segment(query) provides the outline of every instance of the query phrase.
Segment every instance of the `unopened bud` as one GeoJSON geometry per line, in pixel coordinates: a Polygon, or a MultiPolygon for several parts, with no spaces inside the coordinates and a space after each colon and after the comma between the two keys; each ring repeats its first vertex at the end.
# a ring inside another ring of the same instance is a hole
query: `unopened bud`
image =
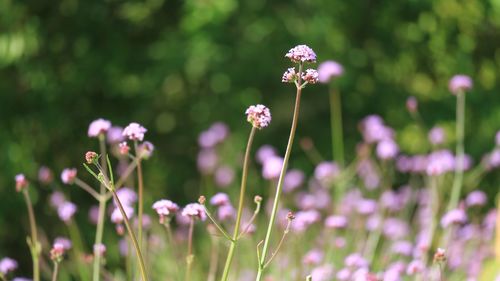
{"type": "Polygon", "coordinates": [[[295,219],[295,216],[292,212],[288,212],[287,217],[287,219],[291,221],[295,219]]]}
{"type": "Polygon", "coordinates": [[[202,195],[201,195],[198,200],[199,203],[203,205],[204,205],[206,201],[206,197],[202,195]]]}
{"type": "Polygon", "coordinates": [[[85,157],[87,164],[92,164],[97,159],[98,155],[97,153],[92,151],[88,151],[85,155],[85,157]]]}
{"type": "Polygon", "coordinates": [[[257,204],[258,204],[262,202],[262,197],[258,195],[257,194],[254,198],[254,202],[257,204]]]}

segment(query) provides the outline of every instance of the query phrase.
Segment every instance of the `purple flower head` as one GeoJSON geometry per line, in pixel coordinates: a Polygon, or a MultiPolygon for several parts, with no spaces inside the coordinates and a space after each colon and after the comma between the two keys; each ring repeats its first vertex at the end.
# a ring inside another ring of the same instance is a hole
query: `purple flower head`
{"type": "Polygon", "coordinates": [[[230,204],[230,200],[228,195],[225,193],[216,193],[210,200],[210,204],[216,206],[221,206],[230,204]]]}
{"type": "Polygon", "coordinates": [[[378,142],[385,139],[393,139],[394,131],[390,128],[385,126],[383,120],[380,116],[376,115],[369,115],[362,120],[360,124],[360,130],[366,143],[373,143],[378,142]]]}
{"type": "Polygon", "coordinates": [[[234,171],[231,167],[227,166],[220,166],[222,167],[218,167],[216,171],[215,170],[214,180],[217,186],[222,187],[226,187],[230,185],[234,181],[234,177],[235,177],[234,171]]]}
{"type": "Polygon", "coordinates": [[[401,239],[405,237],[410,233],[410,229],[407,223],[404,221],[400,219],[394,218],[389,218],[384,221],[383,230],[384,235],[391,240],[397,240],[401,239]]]}
{"type": "Polygon", "coordinates": [[[33,281],[32,279],[21,277],[15,277],[15,278],[11,280],[13,281],[33,281]]]}
{"type": "Polygon", "coordinates": [[[431,129],[428,134],[428,138],[431,144],[433,145],[437,145],[442,144],[445,140],[445,132],[443,128],[442,127],[438,127],[436,126],[431,129]]]}
{"type": "MultiPolygon", "coordinates": [[[[122,215],[122,214],[118,208],[114,208],[114,209],[111,215],[111,221],[116,224],[120,224],[123,223],[124,219],[124,218],[122,215]]],[[[129,220],[134,214],[134,210],[132,207],[125,205],[123,207],[125,214],[129,220]]]]}
{"type": "Polygon", "coordinates": [[[204,209],[203,206],[197,203],[192,203],[187,205],[186,205],[182,211],[182,216],[189,218],[198,219],[202,220],[203,222],[206,218],[206,214],[204,209]]]}
{"type": "Polygon", "coordinates": [[[463,209],[459,208],[458,209],[454,209],[450,211],[449,211],[442,217],[441,221],[441,225],[444,229],[445,228],[453,224],[463,224],[467,222],[467,215],[463,209]]]}
{"type": "Polygon", "coordinates": [[[390,251],[395,254],[406,256],[411,256],[413,252],[413,245],[411,242],[407,241],[397,241],[392,244],[390,251]]]}
{"type": "Polygon", "coordinates": [[[123,130],[122,135],[130,140],[135,141],[143,141],[145,133],[147,132],[147,129],[142,126],[138,123],[132,122],[123,130]]]}
{"type": "Polygon", "coordinates": [[[121,142],[124,141],[123,131],[123,127],[113,126],[107,131],[107,142],[111,144],[116,144],[121,142]]]}
{"type": "Polygon", "coordinates": [[[245,112],[247,116],[247,121],[252,124],[252,126],[258,129],[261,129],[266,127],[270,124],[272,117],[271,119],[271,114],[269,108],[261,104],[256,104],[258,105],[253,105],[248,108],[245,112]]]}
{"type": "Polygon", "coordinates": [[[364,268],[368,267],[368,262],[361,254],[357,253],[353,253],[349,255],[344,259],[344,263],[346,267],[355,268],[364,268]]]}
{"type": "Polygon", "coordinates": [[[130,188],[126,187],[122,187],[116,192],[119,199],[123,205],[132,206],[137,200],[137,195],[135,191],[130,188]]]}
{"type": "Polygon", "coordinates": [[[107,120],[101,118],[96,120],[95,120],[89,125],[88,132],[88,136],[91,137],[97,137],[101,134],[105,134],[111,127],[111,122],[107,120]]]}
{"type": "Polygon", "coordinates": [[[225,140],[229,134],[229,129],[227,125],[225,123],[221,122],[214,122],[209,129],[209,131],[213,132],[216,137],[217,142],[219,143],[225,140]]]}
{"type": "Polygon", "coordinates": [[[283,192],[287,193],[291,192],[300,187],[303,183],[305,179],[305,177],[304,173],[300,170],[296,169],[288,170],[284,178],[283,188],[283,192]]]}
{"type": "Polygon", "coordinates": [[[453,154],[448,150],[439,150],[430,154],[427,158],[427,166],[426,171],[427,175],[431,176],[435,176],[443,174],[447,172],[453,171],[455,167],[455,158],[453,154]]]}
{"type": "Polygon", "coordinates": [[[99,207],[96,205],[92,205],[94,206],[91,206],[88,212],[88,217],[90,222],[95,225],[97,224],[99,215],[99,207]]]}
{"type": "Polygon", "coordinates": [[[284,159],[278,156],[274,156],[266,159],[267,160],[263,163],[262,172],[263,177],[268,180],[273,180],[278,178],[280,174],[283,164],[284,159]]]}
{"type": "Polygon", "coordinates": [[[61,176],[61,181],[65,184],[72,184],[76,178],[77,174],[77,169],[75,168],[66,168],[62,171],[61,176]]]}
{"type": "Polygon", "coordinates": [[[369,215],[375,213],[377,209],[377,203],[375,200],[369,199],[362,199],[357,202],[356,209],[359,214],[365,215],[369,215]]]}
{"type": "Polygon", "coordinates": [[[451,93],[456,95],[457,94],[462,91],[466,91],[471,89],[473,85],[472,79],[468,76],[459,74],[452,77],[449,82],[449,89],[451,93]]]}
{"type": "Polygon", "coordinates": [[[234,208],[231,204],[227,204],[223,205],[220,205],[217,210],[217,216],[219,220],[224,221],[230,219],[232,219],[236,217],[236,212],[234,208]]]}
{"type": "Polygon", "coordinates": [[[72,248],[72,241],[65,237],[58,237],[54,239],[54,244],[58,243],[58,244],[62,245],[65,250],[68,250],[72,248]]]}
{"type": "Polygon", "coordinates": [[[165,217],[171,214],[175,214],[179,209],[179,206],[175,203],[169,200],[163,199],[162,200],[156,201],[152,206],[152,207],[157,213],[160,217],[160,223],[164,223],[164,217],[165,217]]]}
{"type": "Polygon", "coordinates": [[[326,228],[335,229],[341,229],[347,227],[348,222],[346,217],[345,216],[337,215],[333,215],[328,217],[325,219],[325,226],[326,228]]]}
{"type": "Polygon", "coordinates": [[[402,209],[405,205],[403,199],[400,195],[395,192],[391,190],[388,190],[383,192],[380,198],[380,203],[382,207],[389,210],[393,212],[396,212],[402,209]]]}
{"type": "Polygon", "coordinates": [[[333,61],[329,60],[331,61],[326,61],[322,63],[318,66],[319,82],[322,83],[326,83],[330,82],[331,79],[334,79],[339,77],[343,75],[344,71],[344,69],[342,65],[337,62],[333,61]]]}
{"type": "Polygon", "coordinates": [[[418,103],[417,99],[413,96],[411,96],[407,98],[406,103],[406,107],[409,112],[412,113],[416,112],[418,109],[418,103]]]}
{"type": "Polygon", "coordinates": [[[500,150],[499,148],[495,148],[491,153],[486,156],[486,163],[485,163],[487,168],[490,169],[496,168],[500,167],[500,150]]]}
{"type": "Polygon", "coordinates": [[[66,201],[65,197],[63,193],[59,191],[54,191],[50,196],[49,200],[50,204],[53,208],[57,208],[58,206],[62,204],[66,201]]]}
{"type": "Polygon", "coordinates": [[[499,146],[500,148],[500,131],[498,131],[495,136],[495,142],[496,146],[499,146]]]}
{"type": "Polygon", "coordinates": [[[329,186],[333,183],[340,173],[340,169],[338,165],[334,162],[329,162],[325,161],[318,164],[315,169],[314,174],[315,179],[319,181],[322,185],[329,186]]]}
{"type": "Polygon", "coordinates": [[[211,130],[209,130],[201,132],[198,138],[198,143],[200,147],[205,148],[211,148],[215,146],[218,142],[218,137],[215,132],[211,130]]]}
{"type": "Polygon", "coordinates": [[[399,148],[397,144],[394,140],[390,139],[385,139],[380,141],[377,145],[376,150],[377,155],[380,159],[385,160],[394,159],[399,151],[399,148]]]}
{"type": "Polygon", "coordinates": [[[316,62],[316,55],[314,51],[309,47],[305,45],[299,45],[289,50],[285,57],[289,58],[292,62],[297,63],[304,62],[308,62],[312,63],[316,62]]]}
{"type": "Polygon", "coordinates": [[[346,281],[350,280],[351,275],[351,271],[347,268],[343,268],[337,272],[336,277],[339,281],[346,281]]]}
{"type": "Polygon", "coordinates": [[[334,276],[334,269],[332,265],[326,264],[319,267],[314,268],[311,273],[312,279],[312,280],[319,281],[331,281],[334,276]]]}
{"type": "Polygon", "coordinates": [[[481,191],[477,190],[468,194],[468,195],[465,200],[467,207],[477,206],[481,206],[485,205],[487,201],[487,197],[485,193],[481,191]]]}
{"type": "Polygon", "coordinates": [[[298,77],[298,76],[295,70],[295,67],[291,67],[293,68],[288,68],[287,71],[285,71],[282,77],[282,82],[287,83],[292,83],[296,81],[298,77]]]}
{"type": "Polygon", "coordinates": [[[291,227],[294,231],[301,232],[305,231],[309,226],[317,222],[321,219],[321,216],[319,212],[315,210],[309,210],[307,211],[300,211],[295,214],[295,218],[292,222],[291,227]]]}
{"type": "Polygon", "coordinates": [[[270,145],[264,145],[258,149],[256,153],[256,158],[258,163],[263,164],[267,161],[267,159],[272,157],[277,156],[277,152],[276,152],[275,148],[270,145]]]}
{"type": "Polygon", "coordinates": [[[308,252],[305,255],[302,260],[303,263],[307,265],[317,265],[323,261],[324,255],[323,251],[322,251],[318,249],[313,249],[308,252]]]}
{"type": "Polygon", "coordinates": [[[383,221],[383,220],[380,215],[376,214],[371,214],[366,221],[365,226],[366,230],[370,231],[371,232],[376,230],[380,228],[383,221]]]}
{"type": "Polygon", "coordinates": [[[147,141],[144,142],[138,145],[137,150],[138,148],[138,152],[137,152],[140,157],[146,159],[150,158],[154,150],[154,146],[151,142],[147,141]]]}
{"type": "Polygon", "coordinates": [[[38,172],[38,180],[43,184],[47,184],[51,183],[53,179],[53,175],[51,170],[47,167],[45,166],[41,166],[38,172]]]}
{"type": "Polygon", "coordinates": [[[127,240],[125,239],[120,239],[119,242],[119,249],[120,255],[124,257],[128,256],[129,252],[129,245],[127,240]]]}
{"type": "Polygon", "coordinates": [[[302,79],[309,84],[315,84],[318,82],[319,76],[318,72],[314,69],[307,69],[302,75],[302,79]]]}
{"type": "Polygon", "coordinates": [[[58,206],[57,210],[59,218],[64,222],[67,223],[69,223],[71,219],[76,212],[77,210],[77,206],[73,203],[67,201],[58,206]]]}
{"type": "Polygon", "coordinates": [[[4,275],[8,274],[8,273],[13,271],[17,269],[18,265],[18,264],[15,260],[8,257],[7,257],[0,259],[0,273],[4,275]]]}
{"type": "Polygon", "coordinates": [[[19,192],[21,191],[28,186],[29,183],[24,174],[17,174],[15,177],[16,187],[16,191],[19,192]]]}
{"type": "Polygon", "coordinates": [[[197,163],[198,169],[201,173],[206,175],[209,174],[213,173],[216,168],[218,161],[218,157],[215,150],[211,149],[203,149],[199,151],[197,159],[197,163]]]}
{"type": "Polygon", "coordinates": [[[425,264],[420,260],[412,260],[408,265],[406,270],[406,274],[412,276],[410,275],[415,275],[424,271],[425,269],[425,264]]]}

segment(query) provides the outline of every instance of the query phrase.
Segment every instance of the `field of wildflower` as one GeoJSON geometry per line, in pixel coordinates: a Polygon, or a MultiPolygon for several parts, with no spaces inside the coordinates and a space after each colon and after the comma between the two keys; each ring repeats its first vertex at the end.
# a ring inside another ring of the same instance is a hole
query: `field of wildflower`
{"type": "MultiPolygon", "coordinates": [[[[408,24],[407,37],[395,35],[393,45],[403,48],[396,63],[381,64],[378,44],[385,36],[366,37],[366,53],[359,50],[342,57],[344,49],[331,46],[297,26],[297,33],[276,46],[242,47],[256,58],[234,59],[250,71],[231,81],[231,63],[213,63],[212,67],[227,65],[229,75],[216,68],[209,79],[202,79],[207,65],[202,56],[180,63],[185,69],[157,80],[134,74],[118,75],[120,62],[104,62],[119,58],[121,50],[93,58],[112,82],[100,78],[77,85],[73,68],[93,78],[92,64],[66,58],[55,72],[34,70],[44,57],[42,50],[59,54],[66,42],[43,49],[19,34],[19,38],[0,29],[0,75],[0,89],[10,89],[18,95],[0,96],[1,112],[13,112],[2,126],[5,148],[0,191],[4,201],[0,207],[0,281],[52,280],[113,281],[409,281],[500,281],[500,195],[498,171],[500,167],[500,120],[495,100],[484,93],[494,95],[498,63],[481,59],[489,41],[500,36],[494,18],[500,16],[500,9],[471,23],[475,29],[490,28],[475,50],[471,31],[458,22],[459,33],[450,32],[449,38],[458,38],[460,48],[452,52],[434,46],[439,27],[434,27],[429,39],[415,39],[415,30],[408,24]],[[419,49],[403,50],[410,42],[430,46],[433,67],[411,62],[419,49]],[[145,104],[137,103],[137,84],[163,97],[145,104]],[[59,100],[57,92],[71,87],[77,95],[59,100]],[[256,84],[251,73],[261,70],[271,75],[256,84]],[[371,58],[373,69],[360,71],[371,58]],[[231,88],[244,89],[229,98],[231,88]],[[478,103],[479,94],[485,95],[485,101],[478,103]],[[113,97],[113,91],[129,94],[113,97]],[[111,93],[99,94],[102,89],[111,89],[111,93]],[[441,98],[429,97],[434,91],[441,98]],[[200,96],[182,97],[196,92],[200,96]],[[46,92],[44,99],[35,96],[46,92]],[[415,76],[401,78],[402,73],[415,76]]],[[[162,23],[163,1],[148,1],[143,5],[120,6],[121,15],[134,38],[144,37],[151,23],[162,23]]],[[[225,0],[213,11],[195,1],[185,5],[183,31],[176,35],[206,36],[210,20],[222,19],[233,2],[225,0]]],[[[432,22],[445,25],[451,16],[444,11],[454,11],[456,18],[484,4],[442,1],[432,8],[419,6],[419,31],[424,32],[432,22]]],[[[5,21],[12,23],[44,11],[42,4],[1,3],[10,13],[5,21]]],[[[157,50],[167,46],[148,44],[149,59],[171,61],[175,66],[179,58],[157,50]]],[[[89,44],[75,39],[74,55],[90,58],[89,44]]],[[[217,48],[202,40],[192,45],[213,55],[217,48]]],[[[80,9],[76,3],[60,5],[61,17],[80,9]]],[[[381,20],[389,31],[394,14],[385,15],[381,20]]],[[[135,56],[132,45],[124,47],[127,59],[135,56]]],[[[334,30],[329,31],[336,44],[344,42],[334,30]]],[[[330,18],[318,10],[320,23],[328,23],[330,18]]],[[[253,26],[252,32],[266,33],[266,27],[253,26]]],[[[103,19],[103,27],[116,25],[109,19],[103,19]]],[[[337,9],[348,11],[353,8],[346,3],[337,9]]],[[[95,11],[107,9],[89,4],[95,11]]],[[[136,63],[145,63],[138,53],[136,63]]],[[[256,9],[259,4],[243,2],[256,9]]],[[[99,23],[99,13],[92,14],[99,23]]]]}

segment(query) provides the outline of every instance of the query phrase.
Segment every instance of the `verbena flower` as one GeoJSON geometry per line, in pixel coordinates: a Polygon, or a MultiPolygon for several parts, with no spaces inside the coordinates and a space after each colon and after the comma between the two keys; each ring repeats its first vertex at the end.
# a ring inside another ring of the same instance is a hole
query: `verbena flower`
{"type": "Polygon", "coordinates": [[[414,260],[410,262],[407,267],[406,272],[409,275],[415,275],[420,273],[424,271],[425,269],[425,264],[420,260],[414,260]]]}
{"type": "Polygon", "coordinates": [[[318,65],[318,79],[320,83],[327,83],[331,81],[331,80],[339,77],[343,75],[344,71],[344,69],[342,65],[335,61],[329,60],[331,61],[326,61],[318,65]]]}
{"type": "Polygon", "coordinates": [[[390,139],[386,139],[382,140],[377,144],[376,151],[377,156],[381,159],[384,160],[394,159],[397,155],[399,151],[399,148],[397,144],[394,140],[390,139]]]}
{"type": "Polygon", "coordinates": [[[61,205],[58,207],[57,212],[59,217],[63,222],[68,223],[69,223],[73,216],[76,212],[77,211],[77,207],[74,203],[66,201],[61,205]]]}
{"type": "Polygon", "coordinates": [[[138,145],[138,155],[143,158],[146,159],[150,158],[154,150],[154,146],[151,142],[147,141],[146,141],[138,145]]]}
{"type": "Polygon", "coordinates": [[[263,145],[257,150],[256,155],[256,159],[258,163],[263,164],[266,160],[270,158],[270,157],[277,156],[277,153],[275,148],[270,145],[263,145]]]}
{"type": "Polygon", "coordinates": [[[198,152],[197,163],[198,170],[203,174],[208,175],[206,174],[211,174],[216,170],[219,159],[218,155],[214,149],[203,149],[198,152]]]}
{"type": "Polygon", "coordinates": [[[107,132],[107,136],[106,138],[108,143],[113,144],[119,143],[123,141],[124,139],[123,133],[123,129],[122,127],[114,126],[110,128],[109,128],[107,132]]]}
{"type": "Polygon", "coordinates": [[[316,180],[317,180],[322,184],[326,186],[330,186],[340,174],[340,169],[337,163],[328,161],[324,161],[324,162],[319,163],[316,167],[314,171],[314,176],[316,180]]]}
{"type": "MultiPolygon", "coordinates": [[[[120,224],[123,223],[124,219],[125,219],[122,214],[119,208],[114,208],[114,209],[110,217],[112,222],[116,224],[120,224]]],[[[134,214],[134,208],[130,206],[124,205],[123,207],[125,214],[127,217],[127,219],[131,219],[134,214]]]]}
{"type": "Polygon", "coordinates": [[[288,171],[287,172],[284,178],[283,188],[283,192],[288,193],[293,191],[300,187],[304,182],[305,178],[305,173],[300,170],[296,169],[292,169],[288,171]]]}
{"type": "Polygon", "coordinates": [[[54,243],[58,243],[62,245],[66,251],[72,248],[72,242],[68,238],[62,237],[58,237],[54,239],[54,243]]]}
{"type": "Polygon", "coordinates": [[[441,221],[441,225],[444,229],[445,228],[453,224],[464,224],[467,220],[467,215],[463,209],[459,208],[458,209],[454,209],[449,211],[442,217],[441,221]]]}
{"type": "Polygon", "coordinates": [[[162,200],[156,201],[152,206],[152,207],[156,212],[159,216],[159,219],[160,223],[163,223],[165,218],[166,217],[172,214],[172,215],[176,213],[179,209],[179,206],[175,203],[169,200],[163,199],[162,200]]]}
{"type": "Polygon", "coordinates": [[[273,156],[266,159],[267,160],[263,163],[262,170],[262,175],[264,179],[271,180],[277,179],[280,175],[283,164],[284,159],[281,157],[277,156],[273,156]]]}
{"type": "Polygon", "coordinates": [[[245,113],[247,116],[247,121],[253,125],[253,127],[260,129],[267,127],[270,123],[272,118],[271,117],[271,113],[269,109],[265,106],[261,104],[256,104],[258,105],[253,105],[248,108],[245,113]]]}
{"type": "Polygon", "coordinates": [[[7,257],[0,259],[0,273],[4,275],[8,274],[8,273],[13,271],[17,269],[18,265],[17,261],[8,257],[7,257]]]}
{"type": "Polygon", "coordinates": [[[466,75],[460,74],[452,77],[449,82],[449,89],[451,93],[456,95],[457,94],[462,91],[466,91],[471,89],[473,85],[472,79],[468,76],[466,75]]]}
{"type": "Polygon", "coordinates": [[[318,82],[319,76],[318,72],[314,69],[307,69],[302,75],[302,79],[308,83],[309,84],[314,84],[318,82]]]}
{"type": "Polygon", "coordinates": [[[122,204],[124,205],[131,206],[137,201],[137,196],[136,192],[132,189],[128,187],[123,187],[116,191],[117,196],[122,204]]]}
{"type": "Polygon", "coordinates": [[[203,221],[206,219],[206,214],[204,209],[203,206],[197,203],[192,203],[187,205],[186,205],[182,211],[182,216],[190,218],[194,218],[199,219],[203,221]]]}
{"type": "Polygon", "coordinates": [[[65,184],[72,184],[76,178],[77,174],[77,169],[75,168],[64,168],[61,174],[61,181],[65,184]]]}
{"type": "Polygon", "coordinates": [[[282,82],[287,83],[293,83],[297,80],[298,76],[295,70],[295,67],[291,67],[293,68],[288,68],[284,73],[282,77],[282,82]]]}
{"type": "Polygon", "coordinates": [[[130,150],[130,146],[128,145],[126,141],[122,141],[124,142],[120,142],[119,145],[118,144],[120,154],[124,155],[128,155],[130,150]]]}
{"type": "Polygon", "coordinates": [[[297,63],[304,62],[308,62],[312,63],[316,62],[316,55],[314,51],[309,47],[305,45],[299,45],[289,50],[285,56],[285,57],[289,58],[292,62],[297,63]]]}
{"type": "Polygon", "coordinates": [[[95,255],[104,256],[106,252],[106,246],[104,244],[100,243],[101,244],[94,244],[93,248],[94,254],[95,255]]]}
{"type": "Polygon", "coordinates": [[[418,108],[418,103],[417,99],[413,96],[411,96],[407,98],[406,103],[406,107],[408,111],[408,112],[413,113],[417,112],[418,108]]]}
{"type": "Polygon", "coordinates": [[[436,145],[442,144],[445,140],[445,132],[443,128],[436,126],[431,129],[428,134],[428,138],[431,144],[436,145]]]}
{"type": "Polygon", "coordinates": [[[328,217],[325,219],[325,226],[326,228],[335,229],[341,229],[347,227],[348,221],[346,217],[345,216],[337,215],[333,215],[328,217]]]}
{"type": "Polygon", "coordinates": [[[230,200],[228,195],[225,193],[220,193],[222,192],[215,194],[210,200],[210,204],[216,206],[221,206],[230,204],[230,200]]]}
{"type": "Polygon", "coordinates": [[[105,134],[111,127],[111,122],[107,120],[101,118],[96,120],[95,120],[89,125],[88,132],[88,136],[91,137],[97,137],[101,134],[105,134]]]}
{"type": "Polygon", "coordinates": [[[16,191],[18,191],[19,192],[28,187],[29,183],[24,174],[19,174],[15,176],[16,187],[16,191]]]}
{"type": "Polygon", "coordinates": [[[59,262],[61,261],[65,252],[65,248],[63,244],[55,242],[52,247],[50,251],[50,257],[52,261],[59,262]]]}
{"type": "Polygon", "coordinates": [[[482,206],[486,204],[487,202],[487,197],[485,193],[481,191],[477,190],[468,194],[465,200],[467,207],[480,206],[482,206]]]}
{"type": "Polygon", "coordinates": [[[51,170],[48,167],[44,166],[40,167],[40,168],[38,172],[38,180],[43,184],[49,184],[52,182],[53,178],[53,174],[51,170]]]}
{"type": "Polygon", "coordinates": [[[122,134],[130,140],[135,141],[143,141],[145,133],[147,132],[147,129],[142,126],[138,123],[132,122],[124,129],[122,134]]]}
{"type": "Polygon", "coordinates": [[[233,182],[235,177],[235,173],[233,169],[229,166],[221,166],[216,169],[214,176],[214,180],[216,185],[220,187],[226,187],[232,184],[233,182]]]}

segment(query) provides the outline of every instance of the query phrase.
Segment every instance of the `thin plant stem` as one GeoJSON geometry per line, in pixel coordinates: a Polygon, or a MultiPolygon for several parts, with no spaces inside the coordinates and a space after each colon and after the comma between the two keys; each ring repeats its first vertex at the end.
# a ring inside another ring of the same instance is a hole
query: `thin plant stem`
{"type": "Polygon", "coordinates": [[[219,241],[216,237],[211,237],[210,263],[209,268],[207,281],[215,281],[216,277],[219,260],[219,253],[218,249],[219,249],[218,245],[219,241]]]}
{"type": "Polygon", "coordinates": [[[217,222],[210,212],[209,211],[203,203],[202,205],[203,207],[207,216],[210,220],[226,239],[232,242],[234,241],[224,229],[221,225],[217,223],[217,222]]]}
{"type": "Polygon", "coordinates": [[[59,262],[54,262],[54,267],[52,277],[52,281],[57,281],[58,277],[59,267],[59,262]]]}
{"type": "Polygon", "coordinates": [[[97,200],[100,201],[100,198],[102,196],[91,187],[89,185],[78,178],[75,178],[75,179],[74,183],[92,196],[97,200]]]}
{"type": "Polygon", "coordinates": [[[289,138],[285,154],[282,168],[280,174],[277,186],[272,209],[271,215],[267,229],[265,240],[258,267],[258,271],[256,281],[262,280],[264,270],[263,266],[265,262],[271,238],[272,231],[275,221],[280,199],[283,183],[284,177],[286,173],[288,162],[290,157],[298,121],[300,106],[300,101],[302,89],[301,85],[302,65],[301,63],[299,66],[299,73],[298,75],[299,79],[297,88],[295,106],[289,138]]]}
{"type": "Polygon", "coordinates": [[[457,207],[460,196],[461,190],[463,184],[464,162],[464,142],[465,120],[465,92],[460,90],[457,94],[456,115],[456,137],[457,141],[456,146],[456,155],[457,159],[453,183],[452,190],[449,203],[447,209],[449,211],[457,207]]]}
{"type": "Polygon", "coordinates": [[[252,216],[243,229],[243,231],[239,234],[237,239],[235,240],[239,240],[242,236],[246,234],[252,225],[261,209],[261,202],[259,201],[255,203],[257,204],[257,205],[255,210],[252,216]]]}
{"type": "Polygon", "coordinates": [[[146,271],[146,267],[144,261],[143,256],[136,237],[130,225],[130,223],[122,204],[117,195],[115,190],[113,188],[112,191],[113,197],[123,217],[126,228],[131,239],[136,252],[137,257],[139,261],[139,266],[141,273],[142,279],[143,281],[147,281],[148,280],[146,271]]]}
{"type": "Polygon", "coordinates": [[[248,139],[244,160],[242,174],[238,207],[236,222],[234,226],[233,237],[232,236],[230,247],[226,260],[223,273],[221,280],[226,281],[228,280],[229,272],[232,261],[237,244],[237,240],[239,236],[239,232],[241,224],[241,220],[243,211],[244,200],[247,182],[248,172],[248,168],[250,160],[251,149],[255,134],[257,129],[253,125],[248,139]]]}
{"type": "Polygon", "coordinates": [[[138,155],[138,145],[136,140],[134,143],[137,160],[137,165],[138,187],[138,238],[140,247],[142,247],[143,239],[143,224],[142,226],[143,220],[143,181],[142,166],[141,155],[138,155]]]}
{"type": "Polygon", "coordinates": [[[41,250],[40,248],[40,244],[38,240],[36,221],[31,200],[28,193],[28,190],[24,187],[23,192],[28,211],[30,225],[31,235],[29,242],[32,257],[33,267],[33,281],[40,281],[39,258],[41,250]]]}
{"type": "MultiPolygon", "coordinates": [[[[107,199],[105,198],[106,190],[105,186],[101,182],[100,186],[100,190],[98,198],[99,204],[98,211],[98,215],[94,245],[98,245],[102,244],[103,233],[105,220],[105,212],[107,199]]],[[[101,258],[101,254],[94,254],[93,267],[93,281],[100,281],[101,258]]],[[[106,155],[106,150],[105,139],[103,133],[99,136],[101,155],[102,155],[101,160],[101,166],[107,165],[103,156],[106,155]]],[[[74,181],[78,184],[79,179],[77,177],[77,181],[74,181]]],[[[103,174],[106,174],[106,171],[104,169],[103,174]]]]}
{"type": "Polygon", "coordinates": [[[496,224],[496,228],[495,247],[495,251],[496,261],[499,265],[500,263],[500,194],[498,194],[497,197],[497,207],[496,224]]]}
{"type": "Polygon", "coordinates": [[[194,259],[192,246],[193,242],[194,222],[194,218],[191,217],[189,226],[188,241],[188,247],[186,259],[186,264],[185,281],[189,281],[192,279],[190,279],[192,264],[194,259]]]}
{"type": "MultiPolygon", "coordinates": [[[[83,241],[80,234],[78,227],[72,218],[67,224],[69,235],[73,244],[74,251],[73,252],[74,258],[78,261],[80,261],[82,256],[83,250],[83,241]]],[[[83,267],[79,266],[78,269],[81,281],[82,280],[89,280],[89,272],[85,269],[87,268],[83,267]]]]}
{"type": "Polygon", "coordinates": [[[263,266],[265,268],[268,266],[275,257],[279,251],[288,233],[289,233],[290,227],[292,220],[288,220],[287,225],[279,242],[277,246],[275,251],[272,253],[270,258],[269,259],[263,266]]]}
{"type": "MultiPolygon", "coordinates": [[[[129,176],[137,166],[138,162],[138,158],[134,158],[133,162],[128,165],[125,171],[126,172],[123,172],[121,176],[118,180],[115,186],[115,189],[118,190],[121,188],[129,176]]],[[[105,199],[108,200],[112,197],[112,193],[110,192],[105,195],[105,199]]]]}
{"type": "Polygon", "coordinates": [[[331,120],[332,142],[332,148],[333,158],[340,166],[344,167],[344,155],[343,132],[342,118],[341,99],[340,92],[332,85],[330,85],[330,106],[331,120]]]}
{"type": "Polygon", "coordinates": [[[167,233],[167,238],[170,249],[171,249],[170,252],[172,255],[173,261],[174,259],[175,267],[174,265],[175,271],[176,279],[180,279],[179,274],[179,270],[180,266],[179,266],[176,252],[176,248],[174,244],[174,238],[173,240],[172,230],[170,225],[170,221],[167,221],[162,224],[166,227],[165,228],[167,233]]]}
{"type": "MultiPolygon", "coordinates": [[[[439,201],[438,182],[438,178],[434,176],[430,178],[431,198],[431,209],[432,213],[431,218],[431,223],[429,231],[428,240],[428,244],[429,242],[428,248],[431,248],[433,246],[434,234],[437,227],[437,219],[439,211],[439,201]]],[[[427,265],[428,257],[427,251],[423,256],[423,261],[424,265],[427,265]]]]}

